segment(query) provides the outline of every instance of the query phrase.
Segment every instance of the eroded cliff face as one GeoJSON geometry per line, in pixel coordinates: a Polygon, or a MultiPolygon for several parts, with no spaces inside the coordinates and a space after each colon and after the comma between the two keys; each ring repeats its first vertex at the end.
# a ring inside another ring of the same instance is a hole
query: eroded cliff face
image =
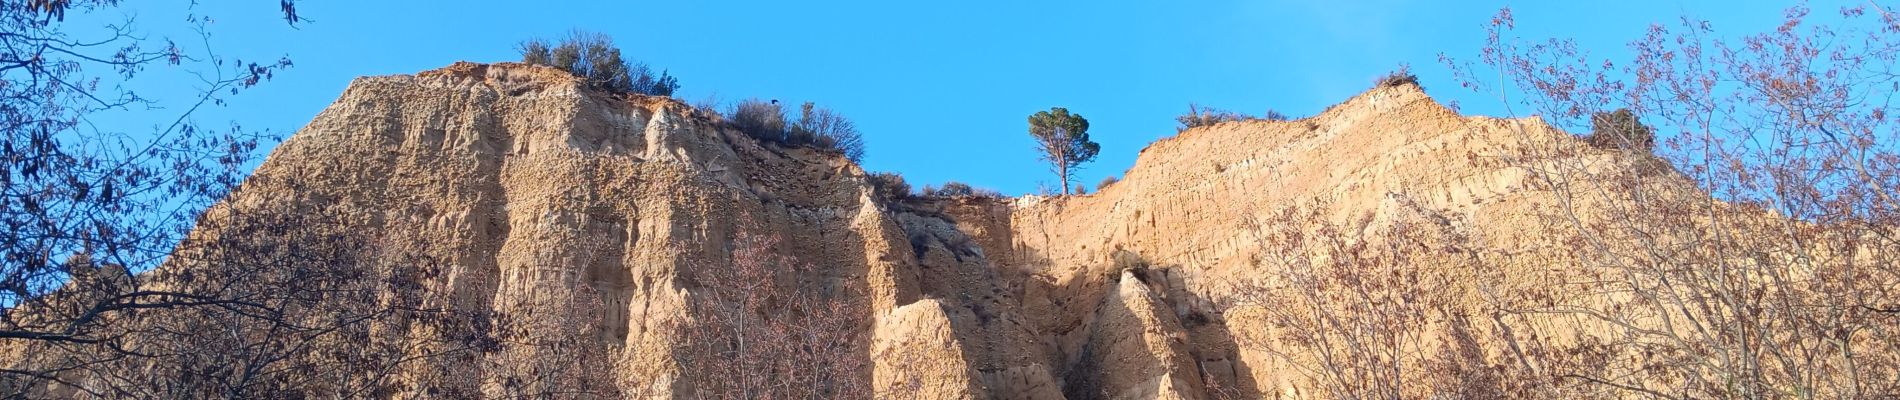
{"type": "MultiPolygon", "coordinates": [[[[778,250],[814,267],[808,280],[855,294],[880,316],[926,314],[890,324],[859,314],[859,329],[898,324],[890,329],[921,331],[941,328],[947,310],[918,306],[910,314],[893,314],[918,300],[917,263],[897,217],[872,201],[861,170],[838,157],[803,150],[763,147],[680,102],[656,98],[620,99],[586,91],[565,73],[536,66],[461,64],[415,75],[361,78],[305,128],[281,145],[226,205],[233,210],[295,198],[349,209],[358,214],[353,229],[381,238],[398,238],[414,256],[445,261],[446,268],[426,289],[451,295],[455,307],[523,317],[508,328],[543,336],[585,337],[556,362],[585,364],[566,371],[589,371],[571,384],[631,396],[668,396],[691,383],[679,381],[674,352],[685,334],[667,325],[682,316],[694,289],[682,276],[696,268],[717,268],[730,260],[735,232],[743,227],[778,236],[778,250]]],[[[474,393],[493,392],[481,371],[461,371],[466,387],[445,390],[474,393]]],[[[533,359],[539,350],[524,344],[522,349],[500,349],[496,355],[533,359]]],[[[863,342],[856,357],[867,358],[872,345],[863,342]]]]}
{"type": "MultiPolygon", "coordinates": [[[[1075,361],[1069,367],[1078,371],[1132,371],[1101,384],[1106,397],[1312,397],[1312,373],[1269,353],[1300,351],[1273,348],[1274,324],[1243,308],[1234,313],[1221,304],[1247,290],[1274,288],[1276,276],[1262,260],[1279,244],[1263,242],[1258,223],[1277,210],[1293,207],[1316,207],[1339,224],[1368,219],[1372,227],[1403,219],[1452,217],[1481,240],[1507,245],[1538,228],[1528,210],[1548,198],[1526,190],[1528,175],[1500,159],[1528,140],[1567,140],[1566,134],[1535,123],[1464,117],[1440,105],[1413,86],[1376,88],[1311,118],[1293,121],[1245,121],[1194,129],[1148,146],[1122,181],[1088,196],[1023,201],[1011,214],[1012,245],[1019,257],[1005,263],[1027,275],[1032,314],[1047,315],[1038,329],[1060,339],[1066,355],[1121,351],[1127,344],[1098,341],[1104,335],[1147,339],[1151,364],[1137,367],[1116,359],[1075,361]],[[1128,303],[1130,275],[1163,313],[1126,322],[1127,312],[1107,305],[1128,303]]],[[[1469,287],[1483,281],[1450,261],[1420,259],[1416,266],[1452,287],[1469,287]]],[[[1482,302],[1474,291],[1446,290],[1452,301],[1475,313],[1482,302]]],[[[1518,246],[1527,261],[1551,250],[1518,246]]],[[[1356,237],[1367,232],[1342,232],[1356,237]]]]}
{"type": "MultiPolygon", "coordinates": [[[[545,358],[568,366],[562,384],[628,397],[691,397],[696,384],[682,373],[677,349],[692,334],[675,328],[692,300],[706,296],[693,271],[730,265],[737,231],[752,228],[780,238],[776,251],[812,267],[798,286],[845,294],[859,305],[848,328],[863,331],[847,358],[870,366],[854,377],[891,396],[930,398],[1083,399],[1301,396],[1310,384],[1298,370],[1239,338],[1272,334],[1270,323],[1217,306],[1237,285],[1262,276],[1257,230],[1244,223],[1274,210],[1321,201],[1339,219],[1403,220],[1422,210],[1448,214],[1500,246],[1512,246],[1537,198],[1523,190],[1525,175],[1497,160],[1501,151],[1532,136],[1559,137],[1562,133],[1520,122],[1461,117],[1410,86],[1374,89],[1308,120],[1235,122],[1191,130],[1149,146],[1121,182],[1084,197],[1007,199],[964,198],[890,203],[875,197],[862,170],[837,155],[761,144],[684,104],[664,98],[617,98],[589,92],[564,73],[538,66],[463,64],[415,75],[360,78],[331,106],[273,152],[251,180],[206,218],[243,218],[241,210],[291,202],[347,215],[351,230],[378,239],[362,246],[399,246],[444,266],[423,288],[456,308],[519,316],[503,329],[576,339],[557,349],[506,341],[480,357],[510,357],[509,365],[545,358]]],[[[410,380],[434,375],[432,393],[501,393],[499,372],[453,368],[457,360],[428,360],[404,367],[410,380]]],[[[1449,269],[1435,273],[1455,287],[1467,271],[1449,269]]]]}
{"type": "Polygon", "coordinates": [[[1549,202],[1548,194],[1527,190],[1529,176],[1503,159],[1527,143],[1570,140],[1567,134],[1535,122],[1459,116],[1412,86],[1375,88],[1313,117],[1294,121],[1243,121],[1193,129],[1149,145],[1120,182],[1085,196],[1022,199],[986,207],[947,207],[946,214],[966,227],[1010,289],[1017,312],[1025,316],[1042,347],[1027,350],[1051,353],[1055,363],[1051,370],[1069,398],[1201,398],[1314,397],[1311,364],[1287,361],[1313,355],[1272,354],[1302,350],[1274,349],[1274,324],[1246,307],[1234,308],[1231,300],[1280,283],[1264,261],[1279,244],[1263,242],[1258,224],[1280,209],[1313,208],[1337,223],[1363,222],[1362,231],[1342,233],[1360,239],[1401,220],[1466,232],[1485,246],[1512,249],[1518,270],[1474,271],[1443,254],[1417,257],[1413,262],[1442,288],[1450,308],[1478,313],[1484,303],[1475,287],[1480,282],[1538,286],[1546,272],[1574,262],[1552,248],[1523,239],[1545,236],[1530,209],[1549,202]]]}

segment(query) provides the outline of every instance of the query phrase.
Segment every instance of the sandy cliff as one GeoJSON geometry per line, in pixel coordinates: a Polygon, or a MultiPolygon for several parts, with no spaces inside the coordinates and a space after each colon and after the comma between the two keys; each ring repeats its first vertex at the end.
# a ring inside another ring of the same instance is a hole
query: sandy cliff
{"type": "Polygon", "coordinates": [[[679,278],[684,269],[713,267],[729,255],[731,238],[744,222],[783,237],[782,249],[837,286],[858,288],[869,309],[860,326],[873,332],[863,350],[878,375],[921,374],[930,398],[1207,398],[1207,381],[1248,393],[1299,384],[1280,377],[1264,356],[1241,350],[1229,333],[1240,320],[1183,325],[1184,318],[1207,322],[1226,279],[1251,273],[1255,248],[1240,221],[1251,215],[1324,197],[1339,211],[1393,212],[1395,195],[1469,215],[1477,226],[1509,227],[1523,176],[1484,156],[1515,139],[1500,120],[1473,125],[1412,87],[1374,89],[1311,119],[1282,122],[1239,122],[1198,129],[1150,145],[1122,182],[1090,196],[1010,202],[973,199],[918,205],[880,204],[871,194],[862,170],[834,155],[760,145],[684,104],[659,98],[617,99],[584,90],[556,71],[515,65],[460,64],[420,75],[361,78],[315,120],[277,149],[257,172],[259,182],[292,182],[298,189],[249,184],[230,201],[235,204],[299,196],[374,210],[357,229],[424,243],[421,250],[454,262],[432,290],[453,293],[460,307],[487,307],[501,312],[582,313],[599,354],[615,354],[594,364],[625,394],[663,395],[677,389],[669,351],[680,335],[664,328],[693,291],[679,278]],[[599,296],[597,310],[564,310],[569,291],[599,296]]]}
{"type": "MultiPolygon", "coordinates": [[[[1287,207],[1320,205],[1332,219],[1456,224],[1492,246],[1514,249],[1522,271],[1505,271],[1504,290],[1561,267],[1561,259],[1520,238],[1534,235],[1527,211],[1543,199],[1524,189],[1526,175],[1498,158],[1527,139],[1558,140],[1565,134],[1525,122],[1460,116],[1413,86],[1376,88],[1306,120],[1234,122],[1194,129],[1149,145],[1121,182],[1090,195],[1059,198],[921,200],[890,204],[874,195],[861,168],[834,154],[760,144],[690,106],[665,98],[620,98],[589,92],[558,70],[512,64],[460,64],[417,75],[358,78],[338,100],[274,151],[248,182],[207,219],[244,218],[241,210],[291,202],[341,215],[368,246],[396,246],[442,263],[443,271],[423,285],[456,308],[525,316],[508,329],[576,337],[561,352],[512,341],[480,357],[553,358],[580,372],[563,384],[631,397],[687,397],[697,385],[682,374],[676,350],[689,335],[672,324],[703,291],[690,277],[696,269],[720,268],[731,259],[737,231],[754,228],[780,238],[776,250],[813,269],[775,284],[843,293],[859,305],[847,325],[862,332],[847,358],[870,366],[854,378],[903,397],[1032,399],[1273,397],[1302,395],[1313,382],[1247,339],[1272,334],[1274,327],[1245,312],[1222,312],[1236,285],[1263,277],[1263,245],[1246,222],[1287,207]]],[[[408,366],[410,379],[455,387],[411,389],[433,393],[500,393],[498,372],[455,370],[455,360],[431,360],[408,366]]],[[[1501,272],[1447,269],[1427,273],[1451,302],[1479,309],[1474,274],[1501,272]]]]}

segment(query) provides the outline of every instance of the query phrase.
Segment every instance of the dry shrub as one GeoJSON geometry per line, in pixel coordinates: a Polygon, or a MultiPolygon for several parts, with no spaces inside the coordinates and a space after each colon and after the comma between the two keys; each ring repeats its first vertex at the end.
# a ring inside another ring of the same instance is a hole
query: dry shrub
{"type": "Polygon", "coordinates": [[[865,143],[861,134],[850,120],[828,108],[818,107],[812,102],[806,102],[801,107],[800,117],[792,123],[789,135],[793,142],[810,143],[815,146],[836,151],[854,162],[861,162],[865,152],[865,143]]]}
{"type": "Polygon", "coordinates": [[[1241,113],[1199,106],[1191,103],[1189,113],[1177,116],[1177,132],[1182,132],[1194,128],[1218,125],[1222,123],[1238,121],[1287,121],[1292,118],[1278,110],[1269,109],[1257,117],[1241,113]]]}
{"type": "Polygon", "coordinates": [[[1398,69],[1388,73],[1375,80],[1374,87],[1376,88],[1397,87],[1407,85],[1411,85],[1415,86],[1419,85],[1417,76],[1413,74],[1409,71],[1409,65],[1402,64],[1398,69]]]}
{"type": "Polygon", "coordinates": [[[1251,120],[1255,118],[1239,113],[1203,107],[1190,103],[1189,113],[1178,116],[1176,120],[1178,124],[1177,131],[1184,131],[1195,128],[1216,125],[1227,122],[1251,120]]]}
{"type": "Polygon", "coordinates": [[[1262,114],[1258,119],[1270,121],[1286,121],[1290,119],[1289,116],[1276,110],[1269,109],[1262,114]]]}
{"type": "Polygon", "coordinates": [[[732,106],[727,115],[727,119],[739,130],[754,139],[774,143],[783,143],[787,141],[786,133],[788,124],[783,110],[776,100],[768,101],[752,98],[740,102],[732,106]]]}
{"type": "Polygon", "coordinates": [[[900,174],[887,172],[879,172],[868,175],[866,179],[873,189],[875,195],[887,201],[908,198],[911,194],[911,187],[900,174]]]}

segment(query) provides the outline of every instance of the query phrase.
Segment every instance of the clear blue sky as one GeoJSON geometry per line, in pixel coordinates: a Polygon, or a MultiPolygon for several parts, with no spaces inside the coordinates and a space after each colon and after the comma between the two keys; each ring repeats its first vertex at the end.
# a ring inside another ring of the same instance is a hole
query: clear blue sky
{"type": "MultiPolygon", "coordinates": [[[[692,102],[713,96],[726,102],[751,97],[820,102],[852,118],[868,138],[867,170],[902,172],[915,186],[957,180],[1018,195],[1053,181],[1026,136],[1026,115],[1058,105],[1088,117],[1103,152],[1082,172],[1080,182],[1091,185],[1105,175],[1121,175],[1147,143],[1175,134],[1173,118],[1193,103],[1255,114],[1270,108],[1296,117],[1309,115],[1366,89],[1374,78],[1407,62],[1433,96],[1460,103],[1466,113],[1501,114],[1494,98],[1460,88],[1437,61],[1439,53],[1473,59],[1484,38],[1482,26],[1501,6],[1513,6],[1523,36],[1570,36],[1605,55],[1616,55],[1650,24],[1688,14],[1713,21],[1720,32],[1756,32],[1773,28],[1788,3],[1736,1],[1316,1],[1056,1],[980,0],[932,2],[882,1],[615,1],[589,2],[304,0],[299,11],[312,20],[292,28],[282,22],[275,1],[214,1],[187,10],[180,2],[150,2],[73,19],[75,24],[136,14],[142,27],[158,36],[190,37],[180,21],[186,11],[216,17],[211,44],[224,55],[255,59],[291,58],[297,64],[273,81],[231,99],[228,106],[201,114],[200,122],[239,121],[247,127],[289,132],[300,128],[358,76],[414,73],[459,61],[512,61],[516,42],[532,37],[556,37],[575,28],[607,33],[632,57],[673,73],[684,85],[677,97],[692,102]]],[[[1837,8],[1834,3],[1816,2],[1817,15],[1837,8]]],[[[150,124],[125,115],[120,123],[150,124]]]]}

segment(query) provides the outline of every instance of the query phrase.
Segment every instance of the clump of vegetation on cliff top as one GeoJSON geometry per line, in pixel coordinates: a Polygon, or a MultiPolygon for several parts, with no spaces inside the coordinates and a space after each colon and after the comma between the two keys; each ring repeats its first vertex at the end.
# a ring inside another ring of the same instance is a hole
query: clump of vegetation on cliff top
{"type": "Polygon", "coordinates": [[[615,93],[627,93],[654,96],[671,96],[679,87],[677,80],[664,70],[656,76],[645,63],[627,61],[611,38],[603,34],[575,30],[555,44],[542,39],[531,39],[520,44],[518,48],[522,55],[522,63],[552,66],[563,69],[585,80],[589,87],[615,93]]]}
{"type": "Polygon", "coordinates": [[[1409,71],[1409,65],[1401,64],[1398,69],[1388,73],[1375,80],[1374,88],[1396,87],[1406,85],[1419,86],[1418,77],[1409,71]]]}
{"type": "Polygon", "coordinates": [[[875,195],[886,200],[899,200],[911,196],[911,187],[900,174],[886,172],[878,172],[867,175],[867,180],[872,187],[875,195]]]}
{"type": "Polygon", "coordinates": [[[1276,110],[1269,109],[1259,116],[1246,115],[1241,113],[1199,106],[1191,103],[1189,107],[1189,113],[1175,117],[1178,123],[1177,132],[1181,132],[1194,128],[1217,125],[1225,122],[1258,120],[1275,121],[1285,121],[1291,119],[1287,115],[1276,110]]]}
{"type": "Polygon", "coordinates": [[[734,126],[749,136],[762,141],[784,145],[813,147],[838,152],[854,162],[861,162],[865,152],[865,142],[852,121],[830,109],[816,106],[811,102],[804,102],[796,119],[789,119],[778,100],[749,99],[735,104],[729,111],[727,116],[734,126]]]}
{"type": "MultiPolygon", "coordinates": [[[[590,88],[615,93],[657,96],[672,96],[680,86],[675,78],[663,70],[656,76],[646,64],[623,59],[621,51],[607,35],[575,30],[554,44],[542,39],[531,39],[518,45],[524,64],[558,67],[583,79],[590,88]]],[[[838,152],[854,162],[861,162],[865,152],[863,137],[852,121],[831,109],[817,106],[811,102],[804,103],[795,118],[789,118],[778,102],[751,99],[735,104],[726,116],[737,128],[754,138],[776,144],[813,147],[838,152]]],[[[694,106],[710,111],[712,104],[694,106]]]]}
{"type": "Polygon", "coordinates": [[[1216,125],[1227,122],[1250,120],[1252,117],[1240,113],[1200,106],[1192,103],[1189,106],[1189,113],[1178,116],[1176,120],[1179,124],[1177,131],[1185,131],[1193,128],[1216,125]]]}
{"type": "Polygon", "coordinates": [[[1618,149],[1646,153],[1653,151],[1655,146],[1655,136],[1653,128],[1642,123],[1639,118],[1626,107],[1608,112],[1597,112],[1590,117],[1592,132],[1584,138],[1587,143],[1595,147],[1614,150],[1618,149]]]}
{"type": "Polygon", "coordinates": [[[922,197],[944,198],[967,197],[1004,198],[1000,192],[989,189],[975,187],[966,183],[955,181],[945,182],[941,187],[924,186],[918,194],[922,197]]]}

